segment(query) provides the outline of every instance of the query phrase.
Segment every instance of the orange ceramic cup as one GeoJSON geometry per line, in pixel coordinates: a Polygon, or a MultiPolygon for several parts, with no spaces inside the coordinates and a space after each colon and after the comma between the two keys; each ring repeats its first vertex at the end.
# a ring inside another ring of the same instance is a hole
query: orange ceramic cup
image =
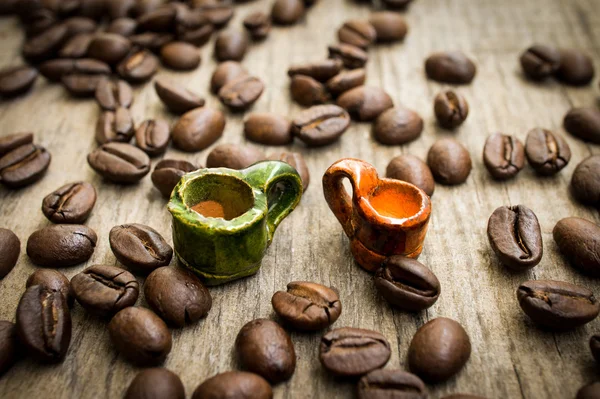
{"type": "Polygon", "coordinates": [[[375,168],[362,160],[347,158],[334,163],[323,176],[323,188],[325,198],[330,208],[340,222],[351,242],[351,251],[356,261],[365,269],[371,271],[377,270],[386,258],[393,255],[401,255],[416,259],[421,253],[431,213],[431,200],[424,191],[409,183],[398,180],[379,177],[375,168]],[[351,199],[343,185],[343,178],[348,178],[352,186],[353,194],[351,199]]]}

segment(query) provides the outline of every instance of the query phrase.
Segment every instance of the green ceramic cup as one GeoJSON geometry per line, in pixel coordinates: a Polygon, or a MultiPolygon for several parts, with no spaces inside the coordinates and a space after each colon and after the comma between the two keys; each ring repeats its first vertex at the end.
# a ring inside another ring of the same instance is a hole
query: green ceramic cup
{"type": "Polygon", "coordinates": [[[167,207],[173,216],[172,230],[175,253],[182,264],[193,271],[208,285],[216,285],[251,275],[258,271],[265,252],[272,240],[274,232],[279,224],[298,204],[302,195],[302,181],[297,171],[287,163],[276,161],[264,161],[255,164],[243,170],[234,170],[225,168],[203,169],[184,175],[174,189],[167,207]]]}

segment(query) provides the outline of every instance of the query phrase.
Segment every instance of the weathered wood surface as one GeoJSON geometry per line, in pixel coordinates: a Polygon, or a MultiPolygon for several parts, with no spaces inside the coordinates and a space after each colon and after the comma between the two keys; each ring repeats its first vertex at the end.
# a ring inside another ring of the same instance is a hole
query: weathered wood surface
{"type": "MultiPolygon", "coordinates": [[[[575,165],[591,153],[600,153],[600,147],[584,144],[565,133],[560,122],[570,106],[594,104],[599,98],[598,85],[572,89],[552,81],[535,85],[523,79],[517,61],[521,49],[535,41],[586,49],[600,68],[600,0],[417,0],[406,15],[411,29],[405,43],[372,48],[368,65],[368,84],[383,86],[397,102],[417,110],[425,119],[425,132],[419,140],[403,147],[385,147],[372,141],[369,124],[354,123],[338,143],[321,149],[307,150],[300,142],[289,147],[306,155],[313,181],[298,208],[281,226],[257,276],[210,290],[215,303],[207,318],[191,327],[173,330],[174,346],[164,366],[180,374],[189,395],[207,377],[237,367],[233,354],[233,341],[242,324],[256,317],[275,317],[270,302],[272,294],[293,280],[311,280],[339,288],[344,312],[333,327],[350,326],[379,330],[392,342],[393,354],[387,368],[406,368],[407,348],[416,329],[428,320],[442,315],[462,322],[472,339],[473,353],[464,370],[449,382],[429,387],[433,398],[460,391],[496,398],[572,398],[581,384],[598,379],[598,369],[587,349],[589,335],[600,330],[600,319],[566,334],[546,332],[532,326],[518,307],[514,290],[524,279],[556,279],[581,284],[600,294],[600,283],[576,272],[562,259],[552,238],[552,228],[561,217],[580,216],[598,223],[598,211],[576,204],[567,189],[575,165]],[[392,309],[376,292],[370,275],[353,263],[345,235],[323,199],[320,178],[328,166],[341,157],[357,157],[373,163],[382,174],[393,155],[410,152],[424,158],[430,145],[438,138],[456,136],[471,152],[474,168],[467,182],[459,187],[437,187],[433,199],[433,215],[421,260],[435,272],[443,285],[440,300],[426,312],[411,314],[392,309]],[[524,140],[527,131],[538,125],[563,133],[573,153],[571,164],[555,177],[540,178],[528,167],[514,180],[501,184],[492,180],[482,164],[481,153],[487,135],[495,131],[511,133],[524,140]],[[488,217],[497,206],[524,203],[538,214],[544,236],[544,259],[533,271],[515,274],[506,271],[491,252],[485,232],[488,217]],[[425,79],[422,62],[431,51],[460,48],[477,59],[478,75],[472,85],[458,88],[470,103],[471,113],[465,125],[455,133],[440,130],[433,120],[432,99],[443,86],[425,79]]],[[[0,134],[33,130],[37,141],[48,148],[53,157],[48,174],[37,184],[15,192],[0,187],[0,225],[16,232],[22,243],[22,254],[15,269],[0,284],[0,319],[12,320],[28,275],[35,269],[24,252],[27,236],[49,223],[40,212],[42,198],[63,183],[82,179],[94,183],[100,194],[88,225],[97,231],[100,242],[88,264],[62,270],[69,278],[92,263],[117,264],[108,244],[108,232],[115,225],[133,221],[153,226],[170,241],[170,216],[148,177],[134,187],[106,184],[87,165],[86,154],[95,147],[93,129],[99,111],[95,102],[70,99],[60,86],[50,86],[41,78],[30,95],[0,105],[0,134]]],[[[111,347],[105,321],[88,315],[77,304],[73,310],[73,339],[65,362],[45,367],[24,359],[0,379],[0,398],[120,398],[138,369],[123,361],[111,347]]],[[[348,17],[368,17],[371,8],[353,1],[321,0],[298,27],[274,29],[267,42],[253,45],[243,64],[267,83],[267,89],[252,111],[269,111],[292,116],[301,109],[289,100],[287,68],[290,63],[326,57],[326,45],[335,40],[335,29],[348,17]]],[[[290,381],[275,387],[276,398],[339,398],[352,396],[355,384],[331,378],[320,366],[317,357],[320,334],[292,334],[298,357],[296,372],[290,381]]],[[[202,67],[192,73],[163,72],[206,95],[208,106],[221,106],[207,88],[214,65],[211,44],[204,47],[202,67]]],[[[0,20],[0,66],[18,63],[21,37],[14,19],[0,20]]],[[[159,116],[174,120],[162,107],[151,85],[138,88],[133,111],[136,121],[159,116]]],[[[242,115],[229,115],[223,142],[242,143],[242,115]]],[[[254,9],[268,9],[270,1],[255,1],[237,7],[231,26],[239,27],[243,16],[254,9]]],[[[193,155],[169,149],[166,155],[204,163],[208,150],[193,155]]]]}

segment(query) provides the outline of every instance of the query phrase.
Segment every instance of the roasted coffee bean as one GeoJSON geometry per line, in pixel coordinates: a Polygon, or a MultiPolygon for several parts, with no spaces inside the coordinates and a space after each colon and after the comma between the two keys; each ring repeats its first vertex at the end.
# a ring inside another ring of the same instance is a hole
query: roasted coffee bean
{"type": "Polygon", "coordinates": [[[51,290],[39,285],[35,285],[28,288],[20,299],[16,314],[16,328],[20,343],[24,346],[31,355],[41,362],[54,363],[60,362],[65,358],[71,339],[71,315],[65,297],[58,291],[51,290]]]}
{"type": "Polygon", "coordinates": [[[20,254],[20,241],[16,235],[11,230],[3,228],[0,228],[0,279],[4,278],[14,267],[16,264],[20,254]]]}
{"type": "Polygon", "coordinates": [[[38,76],[38,72],[34,68],[27,66],[19,66],[17,67],[11,67],[0,70],[0,96],[9,97],[13,97],[24,93],[30,90],[34,84],[38,76]]]}
{"type": "Polygon", "coordinates": [[[426,59],[425,66],[425,70],[428,78],[442,83],[459,84],[467,84],[471,82],[475,76],[476,72],[476,66],[465,54],[459,51],[447,51],[433,54],[426,59]]]}
{"type": "Polygon", "coordinates": [[[288,76],[292,77],[296,75],[302,75],[309,76],[318,81],[325,82],[338,74],[342,70],[343,64],[341,60],[337,59],[329,59],[321,61],[313,62],[302,64],[296,64],[291,66],[288,70],[288,76]]]}
{"type": "Polygon", "coordinates": [[[233,16],[234,12],[232,5],[221,3],[216,4],[207,4],[200,7],[202,13],[209,21],[212,25],[218,28],[221,28],[228,24],[233,16]]]}
{"type": "Polygon", "coordinates": [[[540,326],[554,330],[566,330],[575,328],[594,320],[600,312],[600,304],[591,291],[586,288],[565,282],[548,280],[530,280],[521,284],[517,290],[517,298],[523,311],[532,321],[540,326]]]}
{"type": "Polygon", "coordinates": [[[135,271],[143,273],[148,273],[159,267],[169,265],[173,254],[173,250],[160,234],[151,227],[140,224],[124,224],[112,228],[109,235],[110,246],[117,260],[124,265],[135,271]]]}
{"type": "Polygon", "coordinates": [[[385,91],[378,87],[370,86],[359,86],[345,92],[337,99],[336,104],[346,110],[353,119],[360,121],[370,121],[375,119],[385,111],[393,106],[393,102],[391,98],[385,91]]]}
{"type": "Polygon", "coordinates": [[[61,78],[61,82],[70,94],[76,97],[89,97],[93,96],[100,82],[106,78],[104,75],[96,74],[98,75],[84,74],[73,74],[69,75],[66,75],[61,78]]]}
{"type": "Polygon", "coordinates": [[[371,372],[360,379],[358,383],[358,399],[382,399],[386,398],[411,399],[427,399],[427,390],[421,379],[415,375],[401,370],[379,369],[371,372]]]}
{"type": "Polygon", "coordinates": [[[264,399],[272,399],[273,395],[271,386],[266,380],[257,374],[240,371],[230,371],[218,374],[206,380],[197,387],[192,396],[192,399],[241,398],[264,399]]]}
{"type": "Polygon", "coordinates": [[[170,132],[168,123],[161,119],[143,121],[135,131],[136,143],[137,147],[141,149],[149,155],[154,156],[162,154],[166,151],[170,138],[170,132]]]}
{"type": "Polygon", "coordinates": [[[561,56],[559,50],[554,47],[537,44],[530,47],[521,54],[520,59],[520,63],[524,73],[529,78],[535,80],[541,80],[553,75],[558,69],[561,63],[561,56]]]}
{"type": "Polygon", "coordinates": [[[441,126],[448,129],[453,129],[461,125],[467,118],[469,111],[468,103],[463,96],[451,90],[441,92],[437,95],[434,101],[434,111],[437,120],[440,125],[441,126]]]}
{"type": "Polygon", "coordinates": [[[212,144],[222,136],[225,126],[226,121],[223,113],[220,110],[204,107],[192,110],[186,113],[176,122],[171,131],[174,145],[181,150],[189,152],[195,152],[203,150],[212,144]]]}
{"type": "Polygon", "coordinates": [[[292,122],[292,132],[302,141],[308,146],[323,146],[335,142],[346,130],[350,123],[350,115],[341,107],[334,105],[317,105],[301,112],[292,122]]]}
{"type": "Polygon", "coordinates": [[[156,314],[149,310],[144,308],[130,306],[125,308],[117,313],[112,319],[108,325],[108,329],[112,343],[118,352],[130,362],[136,365],[143,367],[154,366],[162,363],[170,352],[172,347],[172,336],[166,324],[156,314]]]}
{"type": "Polygon", "coordinates": [[[214,30],[214,27],[209,20],[201,10],[195,10],[198,12],[188,13],[195,16],[192,19],[193,21],[188,26],[184,25],[189,22],[178,21],[177,36],[178,40],[186,42],[198,47],[202,46],[208,42],[214,30]]]}
{"type": "Polygon", "coordinates": [[[423,128],[423,119],[414,111],[399,105],[398,107],[390,108],[380,114],[375,121],[373,128],[373,134],[377,141],[383,144],[392,145],[399,145],[407,143],[416,139],[421,135],[423,128]]]}
{"type": "Polygon", "coordinates": [[[10,369],[17,360],[19,347],[15,324],[9,321],[2,320],[0,323],[0,376],[2,376],[6,371],[10,369]]]}
{"type": "Polygon", "coordinates": [[[95,32],[97,30],[98,26],[97,22],[90,18],[83,16],[72,16],[62,21],[66,26],[68,30],[68,36],[71,37],[78,35],[78,34],[91,33],[95,32]]]}
{"type": "Polygon", "coordinates": [[[437,301],[441,290],[439,281],[433,272],[421,263],[416,260],[400,256],[393,256],[386,259],[381,267],[376,273],[374,280],[376,288],[387,301],[394,306],[401,309],[415,312],[429,308],[437,301]]]}
{"type": "Polygon", "coordinates": [[[26,282],[26,288],[36,285],[40,285],[47,289],[60,292],[65,298],[70,308],[73,304],[74,298],[70,282],[64,274],[56,270],[50,269],[38,269],[30,275],[26,282]]]}
{"type": "Polygon", "coordinates": [[[73,74],[80,75],[102,75],[106,76],[110,74],[111,70],[109,65],[103,62],[89,58],[83,59],[56,59],[47,61],[40,65],[40,73],[50,81],[60,81],[64,76],[73,74]]]}
{"type": "Polygon", "coordinates": [[[391,352],[389,343],[383,335],[377,332],[363,329],[345,327],[332,330],[322,337],[320,347],[319,359],[322,364],[327,370],[335,375],[345,377],[350,377],[361,376],[384,366],[390,358],[391,352]]]}
{"type": "Polygon", "coordinates": [[[105,5],[108,15],[110,19],[114,19],[126,17],[129,15],[132,15],[132,9],[135,4],[135,0],[105,0],[105,5]]]}
{"type": "Polygon", "coordinates": [[[554,175],[566,166],[570,160],[571,156],[571,151],[569,146],[561,136],[555,134],[548,130],[539,128],[534,128],[528,132],[525,144],[525,152],[528,162],[537,173],[541,175],[554,175]]]}
{"type": "Polygon", "coordinates": [[[130,112],[127,108],[121,107],[117,107],[116,112],[110,111],[103,111],[100,115],[96,125],[95,138],[98,144],[104,144],[110,142],[123,142],[128,143],[134,135],[134,123],[130,112]]]}
{"type": "Polygon", "coordinates": [[[329,94],[326,90],[324,85],[311,77],[303,75],[294,75],[291,80],[290,89],[292,99],[302,106],[309,106],[317,104],[322,104],[330,101],[329,94]]]}
{"type": "Polygon", "coordinates": [[[394,42],[403,40],[408,32],[408,27],[403,17],[399,13],[386,11],[382,11],[380,12],[375,12],[370,15],[369,21],[375,30],[376,32],[376,38],[378,42],[394,42]]]}
{"type": "Polygon", "coordinates": [[[483,157],[484,164],[494,179],[501,180],[506,180],[512,178],[517,175],[524,166],[525,160],[525,154],[523,144],[514,136],[507,135],[500,133],[495,133],[488,137],[484,146],[483,157]]]}
{"type": "Polygon", "coordinates": [[[305,12],[305,9],[303,0],[275,0],[272,7],[271,12],[271,17],[274,23],[280,25],[292,25],[298,22],[303,16],[305,12]]]}
{"type": "Polygon", "coordinates": [[[150,159],[144,152],[133,146],[125,143],[110,142],[102,145],[88,155],[87,159],[90,166],[99,174],[104,178],[115,183],[135,183],[144,177],[150,171],[150,159]]]}
{"type": "Polygon", "coordinates": [[[542,236],[540,226],[537,217],[530,209],[523,205],[517,205],[515,206],[503,206],[498,208],[493,212],[488,221],[487,231],[488,239],[493,250],[503,264],[511,269],[518,271],[523,271],[531,268],[537,265],[541,261],[543,254],[542,236]]]}
{"type": "Polygon", "coordinates": [[[219,91],[226,83],[239,77],[247,75],[247,72],[243,66],[239,62],[233,61],[224,61],[226,62],[219,63],[212,76],[211,81],[211,91],[214,93],[218,93],[219,91]]]}
{"type": "Polygon", "coordinates": [[[174,28],[176,17],[176,10],[172,7],[161,7],[141,15],[137,18],[138,28],[139,31],[143,31],[166,32],[170,31],[174,28]]]}
{"type": "Polygon", "coordinates": [[[366,78],[365,69],[353,69],[355,70],[345,71],[341,72],[330,79],[326,83],[326,87],[330,94],[335,97],[347,91],[356,87],[364,85],[366,78]]]}
{"type": "Polygon", "coordinates": [[[247,146],[241,146],[229,143],[226,143],[215,146],[208,156],[206,162],[206,168],[213,168],[222,167],[239,170],[244,169],[253,164],[260,161],[265,160],[265,156],[263,152],[253,147],[247,146]]]}
{"type": "Polygon", "coordinates": [[[439,317],[428,322],[418,329],[411,342],[408,352],[408,363],[411,371],[427,382],[435,383],[445,381],[460,371],[470,357],[471,351],[471,345],[469,337],[463,327],[457,322],[449,318],[439,317]]]}
{"type": "Polygon", "coordinates": [[[342,61],[344,66],[349,69],[363,68],[368,60],[368,55],[365,51],[358,47],[344,43],[340,43],[340,44],[328,46],[329,58],[338,59],[342,61]]]}
{"type": "Polygon", "coordinates": [[[216,58],[219,62],[224,61],[241,61],[244,57],[248,47],[248,40],[245,32],[237,30],[230,30],[219,33],[215,42],[215,48],[214,53],[216,58]]]}
{"type": "Polygon", "coordinates": [[[189,90],[164,78],[157,78],[154,83],[155,90],[160,99],[171,112],[178,114],[182,114],[196,108],[204,106],[205,100],[189,90]]]}
{"type": "Polygon", "coordinates": [[[106,27],[105,32],[110,33],[116,34],[120,35],[124,37],[128,37],[134,34],[137,28],[137,20],[130,18],[124,17],[115,19],[106,27]]]}
{"type": "Polygon", "coordinates": [[[182,160],[162,159],[156,166],[151,176],[152,181],[154,185],[161,193],[165,198],[169,198],[175,186],[183,175],[198,169],[196,166],[186,161],[182,160]]]}
{"type": "Polygon", "coordinates": [[[131,40],[117,34],[109,33],[101,33],[96,35],[90,44],[89,44],[87,56],[104,62],[110,65],[116,65],[125,58],[131,49],[131,40]]]}
{"type": "Polygon", "coordinates": [[[51,155],[43,147],[31,144],[25,144],[3,155],[0,159],[0,183],[8,187],[13,188],[22,187],[33,183],[41,178],[47,170],[51,160],[51,155]]]}
{"type": "Polygon", "coordinates": [[[96,35],[89,33],[83,33],[72,37],[63,45],[58,54],[60,58],[73,59],[82,58],[86,56],[88,51],[89,45],[96,35]]]}
{"type": "Polygon", "coordinates": [[[592,80],[595,74],[593,63],[590,57],[585,53],[576,49],[560,49],[560,66],[556,72],[556,77],[561,81],[568,84],[576,86],[588,85],[592,80]]]}
{"type": "Polygon", "coordinates": [[[137,47],[149,50],[156,53],[160,51],[163,46],[175,40],[175,35],[168,33],[146,32],[142,33],[129,36],[129,40],[137,47]]]}
{"type": "Polygon", "coordinates": [[[38,266],[51,267],[64,267],[71,266],[85,262],[90,258],[94,251],[97,241],[97,234],[90,228],[83,225],[62,225],[51,225],[36,231],[29,236],[27,243],[27,253],[32,262],[38,266]]]}
{"type": "Polygon", "coordinates": [[[89,312],[103,317],[114,315],[122,309],[134,305],[137,300],[139,293],[139,284],[133,275],[125,270],[117,267],[104,265],[96,265],[86,269],[72,278],[71,283],[73,294],[82,307],[89,312]]]}
{"type": "Polygon", "coordinates": [[[282,318],[286,323],[295,329],[305,331],[314,331],[326,328],[333,324],[339,317],[342,311],[342,306],[337,292],[333,289],[317,283],[297,281],[287,284],[287,291],[277,291],[273,296],[271,301],[274,309],[278,316],[282,318]]]}
{"type": "Polygon", "coordinates": [[[199,66],[201,59],[199,51],[194,45],[184,42],[172,42],[162,47],[160,52],[162,64],[172,69],[185,71],[195,69],[199,66]]]}
{"type": "Polygon", "coordinates": [[[571,109],[565,116],[563,123],[565,130],[571,134],[583,140],[598,144],[600,144],[600,109],[594,106],[571,109]]]}
{"type": "Polygon", "coordinates": [[[353,19],[345,22],[337,32],[338,38],[340,42],[348,44],[365,49],[375,42],[377,35],[375,28],[366,20],[353,19]]]}
{"type": "Polygon", "coordinates": [[[572,176],[571,183],[571,190],[576,199],[583,204],[590,205],[600,205],[600,155],[592,155],[578,164],[572,176]]]}
{"type": "Polygon", "coordinates": [[[284,145],[293,142],[293,136],[291,132],[291,123],[284,117],[269,113],[253,113],[248,116],[244,122],[244,134],[247,139],[255,142],[267,145],[284,145]]]}
{"type": "Polygon", "coordinates": [[[237,355],[242,367],[263,377],[273,384],[281,382],[289,379],[295,371],[296,363],[296,357],[294,347],[289,335],[276,322],[265,319],[256,319],[244,325],[238,334],[235,343],[235,348],[237,355]]]}
{"type": "Polygon", "coordinates": [[[152,309],[164,320],[168,323],[180,327],[194,323],[207,315],[212,306],[212,299],[209,292],[193,273],[179,267],[160,267],[152,272],[145,281],[144,288],[145,298],[152,309]]]}
{"type": "Polygon", "coordinates": [[[58,24],[48,28],[41,33],[27,40],[23,46],[22,51],[24,58],[31,62],[40,62],[48,59],[54,57],[68,38],[68,27],[64,24],[58,24]]]}
{"type": "Polygon", "coordinates": [[[270,154],[266,159],[272,160],[276,160],[281,161],[287,163],[296,169],[300,176],[303,184],[303,192],[305,192],[310,182],[310,176],[309,171],[304,158],[301,153],[295,152],[287,152],[283,151],[278,153],[270,154]]]}
{"type": "Polygon", "coordinates": [[[133,94],[131,86],[126,82],[122,80],[113,81],[109,79],[104,79],[96,86],[95,97],[97,102],[102,109],[108,111],[115,111],[120,107],[129,109],[133,101],[133,94]]]}
{"type": "Polygon", "coordinates": [[[221,102],[233,110],[243,110],[248,108],[254,104],[261,95],[264,89],[264,84],[259,78],[252,76],[245,75],[232,80],[225,84],[219,91],[218,95],[221,102]]]}
{"type": "Polygon", "coordinates": [[[404,154],[396,157],[391,160],[386,169],[386,177],[389,178],[405,181],[414,185],[423,190],[430,198],[433,194],[435,189],[435,184],[433,176],[427,164],[417,157],[410,154],[404,154]]]}
{"type": "Polygon", "coordinates": [[[149,368],[138,373],[129,386],[125,394],[125,399],[185,399],[185,390],[180,378],[175,373],[163,368],[149,368]]]}
{"type": "Polygon", "coordinates": [[[28,132],[26,133],[15,133],[0,137],[0,158],[4,155],[8,153],[17,148],[27,144],[31,144],[33,141],[33,133],[28,132]]]}
{"type": "Polygon", "coordinates": [[[447,185],[456,185],[464,183],[467,179],[471,171],[472,165],[471,158],[466,148],[460,143],[453,139],[447,138],[438,140],[430,147],[427,158],[427,163],[430,168],[435,180],[439,183],[447,185]]]}
{"type": "Polygon", "coordinates": [[[48,219],[54,223],[81,224],[88,218],[96,202],[96,191],[93,185],[86,182],[80,181],[64,185],[46,196],[43,200],[42,205],[42,212],[48,219]]]}
{"type": "Polygon", "coordinates": [[[596,362],[600,362],[600,336],[599,334],[595,334],[590,338],[589,343],[590,350],[596,362]]]}
{"type": "Polygon", "coordinates": [[[243,21],[243,25],[248,31],[251,37],[256,40],[260,40],[265,39],[268,35],[271,29],[271,17],[261,11],[256,11],[246,16],[243,21]]]}
{"type": "Polygon", "coordinates": [[[559,221],[555,226],[553,230],[553,237],[561,253],[568,259],[572,266],[587,274],[598,277],[600,276],[600,226],[582,218],[572,217],[567,217],[559,221]]]}
{"type": "Polygon", "coordinates": [[[575,398],[576,399],[597,399],[600,395],[600,382],[595,382],[585,385],[579,389],[575,398]]]}
{"type": "Polygon", "coordinates": [[[133,83],[141,83],[150,79],[156,72],[158,68],[159,62],[156,56],[149,51],[144,49],[130,54],[121,61],[117,67],[118,74],[124,79],[133,83]]]}

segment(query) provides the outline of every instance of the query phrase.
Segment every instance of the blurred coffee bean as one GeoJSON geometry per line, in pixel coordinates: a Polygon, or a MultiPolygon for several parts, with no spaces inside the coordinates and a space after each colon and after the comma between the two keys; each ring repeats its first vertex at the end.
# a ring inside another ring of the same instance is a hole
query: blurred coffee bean
{"type": "Polygon", "coordinates": [[[399,105],[398,107],[390,108],[380,114],[373,125],[373,135],[378,142],[388,145],[399,145],[407,143],[416,139],[421,135],[423,128],[423,119],[414,111],[399,105]]]}
{"type": "Polygon", "coordinates": [[[570,264],[582,272],[592,276],[600,277],[600,227],[594,223],[584,219],[576,217],[568,217],[560,220],[555,226],[553,230],[553,237],[560,251],[570,264]]]}
{"type": "Polygon", "coordinates": [[[221,398],[241,398],[264,399],[272,399],[273,395],[271,385],[265,379],[258,375],[253,373],[241,371],[229,371],[215,375],[201,383],[196,389],[192,395],[192,399],[221,398]]]}
{"type": "Polygon", "coordinates": [[[114,111],[120,107],[125,108],[129,108],[133,101],[133,94],[131,86],[126,82],[122,80],[116,80],[104,79],[96,86],[95,97],[97,102],[103,110],[114,111]]]}
{"type": "Polygon", "coordinates": [[[577,165],[571,179],[571,191],[578,201],[583,204],[595,206],[600,205],[600,155],[592,155],[577,165]]]}
{"type": "Polygon", "coordinates": [[[124,396],[125,399],[185,399],[185,390],[180,378],[173,372],[164,368],[150,368],[142,371],[137,374],[130,384],[124,396]]]}
{"type": "Polygon", "coordinates": [[[133,83],[141,83],[150,79],[157,71],[159,63],[158,58],[149,51],[144,49],[132,53],[122,60],[117,67],[118,74],[124,79],[133,83]]]}
{"type": "Polygon", "coordinates": [[[60,81],[62,77],[73,74],[80,75],[101,75],[106,76],[110,74],[111,70],[109,65],[103,62],[88,58],[83,59],[56,59],[48,61],[40,65],[39,70],[44,77],[51,81],[60,81]]]}
{"type": "Polygon", "coordinates": [[[248,47],[248,40],[245,32],[238,30],[229,30],[219,33],[215,42],[215,48],[214,53],[216,58],[219,62],[226,61],[241,61],[244,57],[248,47]]]}
{"type": "Polygon", "coordinates": [[[198,67],[201,61],[200,54],[197,48],[191,44],[184,42],[172,42],[167,44],[161,48],[161,59],[163,64],[168,67],[176,70],[180,70],[184,71],[188,70],[192,70],[198,67]]]}
{"type": "Polygon", "coordinates": [[[258,78],[253,76],[245,75],[227,82],[219,91],[218,95],[221,102],[233,110],[244,110],[252,106],[259,98],[263,92],[264,88],[264,83],[258,78]]]}
{"type": "Polygon", "coordinates": [[[11,230],[4,228],[0,228],[0,279],[2,279],[13,269],[17,262],[20,254],[20,241],[16,235],[11,230]]]}
{"type": "Polygon", "coordinates": [[[249,146],[243,146],[227,143],[215,146],[211,152],[208,155],[206,162],[206,168],[213,168],[222,167],[239,170],[244,169],[253,164],[266,159],[265,154],[259,150],[249,146]]]}
{"type": "Polygon", "coordinates": [[[343,69],[343,64],[341,60],[337,59],[328,59],[325,60],[293,65],[288,69],[288,76],[292,77],[296,75],[302,75],[309,76],[318,81],[325,82],[337,75],[343,69]]]}
{"type": "Polygon", "coordinates": [[[350,123],[350,115],[341,107],[334,105],[317,105],[303,111],[294,118],[292,122],[292,133],[296,136],[308,146],[321,146],[336,142],[346,130],[350,123]]]}
{"type": "Polygon", "coordinates": [[[362,377],[358,383],[358,399],[382,399],[386,398],[409,399],[427,399],[427,389],[421,379],[415,375],[401,370],[377,369],[362,377]]]}
{"type": "Polygon", "coordinates": [[[95,138],[98,144],[104,144],[108,142],[118,141],[119,142],[129,142],[133,136],[134,132],[134,125],[130,111],[126,108],[118,107],[115,112],[111,111],[106,111],[102,112],[97,122],[96,127],[95,138]]]}
{"type": "Polygon", "coordinates": [[[309,106],[317,104],[322,104],[328,102],[330,99],[329,94],[326,90],[324,85],[311,77],[303,75],[294,75],[291,80],[290,89],[292,99],[302,106],[309,106]]]}
{"type": "Polygon", "coordinates": [[[15,133],[0,137],[0,158],[4,155],[8,153],[17,148],[27,144],[31,144],[33,141],[33,133],[28,132],[26,133],[15,133]]]}
{"type": "Polygon", "coordinates": [[[342,44],[332,45],[328,46],[329,58],[341,60],[346,68],[351,69],[361,68],[364,67],[368,60],[368,55],[365,51],[358,47],[347,44],[341,43],[342,44]]]}
{"type": "Polygon", "coordinates": [[[291,132],[291,123],[285,117],[269,113],[252,113],[244,120],[244,135],[249,140],[266,145],[284,145],[293,142],[293,136],[291,132]]]}
{"type": "Polygon", "coordinates": [[[453,84],[467,84],[471,82],[475,76],[476,72],[476,66],[465,54],[459,51],[446,51],[432,54],[426,59],[425,66],[425,70],[428,78],[439,82],[453,84]]]}
{"type": "Polygon", "coordinates": [[[336,97],[341,94],[347,91],[356,87],[364,85],[366,78],[366,74],[364,69],[361,68],[348,71],[343,71],[333,77],[326,82],[326,87],[332,96],[336,97]]]}
{"type": "Polygon", "coordinates": [[[0,96],[7,97],[13,97],[24,93],[30,90],[34,84],[38,76],[38,72],[34,68],[26,66],[19,66],[17,67],[11,67],[0,70],[0,96]]]}
{"type": "Polygon", "coordinates": [[[271,19],[268,15],[261,11],[257,11],[247,15],[244,19],[243,22],[244,27],[247,29],[251,37],[256,40],[261,40],[265,39],[268,35],[271,29],[271,19]]]}
{"type": "Polygon", "coordinates": [[[545,45],[535,44],[523,52],[520,57],[520,63],[524,73],[527,77],[533,80],[541,80],[553,75],[558,69],[561,63],[561,56],[559,51],[557,48],[545,45]]]}
{"type": "Polygon", "coordinates": [[[212,144],[222,136],[226,123],[224,115],[220,110],[204,107],[192,110],[182,115],[180,119],[176,122],[171,131],[173,143],[176,147],[184,151],[191,152],[195,152],[203,150],[212,144]]]}
{"type": "Polygon", "coordinates": [[[382,11],[378,12],[375,12],[370,15],[369,21],[376,31],[376,38],[378,42],[394,42],[403,40],[408,32],[408,27],[403,17],[399,13],[387,11],[382,11]]]}
{"type": "Polygon", "coordinates": [[[226,62],[219,63],[214,72],[211,78],[211,91],[214,93],[218,93],[223,86],[230,81],[239,77],[247,75],[247,72],[243,66],[239,62],[235,61],[224,61],[226,62]]]}
{"type": "Polygon", "coordinates": [[[390,96],[381,88],[373,86],[359,86],[345,92],[337,99],[336,104],[346,110],[353,119],[360,121],[370,121],[375,119],[385,111],[393,106],[393,102],[390,96]]]}
{"type": "Polygon", "coordinates": [[[152,173],[151,178],[154,185],[161,193],[165,198],[169,198],[173,189],[183,175],[198,169],[195,165],[183,160],[164,159],[157,163],[153,172],[152,173]]]}
{"type": "Polygon", "coordinates": [[[564,117],[563,123],[564,129],[574,136],[586,141],[598,144],[600,144],[600,109],[594,106],[590,107],[573,108],[564,117]]]}
{"type": "Polygon", "coordinates": [[[560,66],[556,72],[556,77],[561,81],[570,85],[579,86],[590,84],[595,74],[594,66],[592,60],[589,55],[577,49],[560,49],[560,66]]]}
{"type": "Polygon", "coordinates": [[[303,17],[305,10],[303,0],[275,0],[272,7],[271,12],[271,17],[274,23],[278,25],[292,25],[296,23],[303,17]]]}
{"type": "Polygon", "coordinates": [[[389,178],[405,181],[414,185],[423,190],[430,198],[433,194],[435,189],[435,182],[432,174],[427,164],[417,157],[410,154],[403,154],[393,158],[388,165],[386,169],[386,177],[389,178]]]}
{"type": "Polygon", "coordinates": [[[170,138],[170,129],[168,123],[161,119],[153,119],[142,122],[135,131],[136,145],[150,156],[156,156],[162,154],[166,151],[170,138]]]}
{"type": "Polygon", "coordinates": [[[110,65],[116,65],[125,58],[131,49],[131,44],[130,40],[117,34],[109,33],[99,33],[94,38],[89,45],[87,56],[104,62],[110,65]]]}
{"type": "Polygon", "coordinates": [[[344,23],[341,28],[337,31],[337,35],[340,42],[356,46],[365,49],[375,42],[377,38],[377,33],[375,29],[368,20],[352,19],[344,23]]]}
{"type": "Polygon", "coordinates": [[[434,101],[434,111],[437,120],[440,125],[441,126],[448,129],[453,129],[461,125],[467,118],[469,111],[468,103],[463,96],[451,90],[441,92],[437,95],[434,101]]]}
{"type": "Polygon", "coordinates": [[[555,134],[548,130],[540,128],[534,128],[528,132],[525,144],[525,153],[529,163],[538,174],[547,176],[556,174],[567,165],[571,157],[571,151],[569,146],[561,136],[555,134]]]}
{"type": "Polygon", "coordinates": [[[171,81],[161,77],[160,77],[155,80],[154,85],[155,90],[160,99],[171,112],[178,114],[182,114],[196,108],[202,107],[205,103],[204,99],[187,89],[171,81]]]}
{"type": "Polygon", "coordinates": [[[439,183],[447,185],[456,185],[464,183],[467,179],[472,169],[472,164],[470,155],[466,148],[460,143],[454,139],[446,138],[437,141],[429,148],[427,159],[427,163],[430,168],[435,180],[439,183]]]}

